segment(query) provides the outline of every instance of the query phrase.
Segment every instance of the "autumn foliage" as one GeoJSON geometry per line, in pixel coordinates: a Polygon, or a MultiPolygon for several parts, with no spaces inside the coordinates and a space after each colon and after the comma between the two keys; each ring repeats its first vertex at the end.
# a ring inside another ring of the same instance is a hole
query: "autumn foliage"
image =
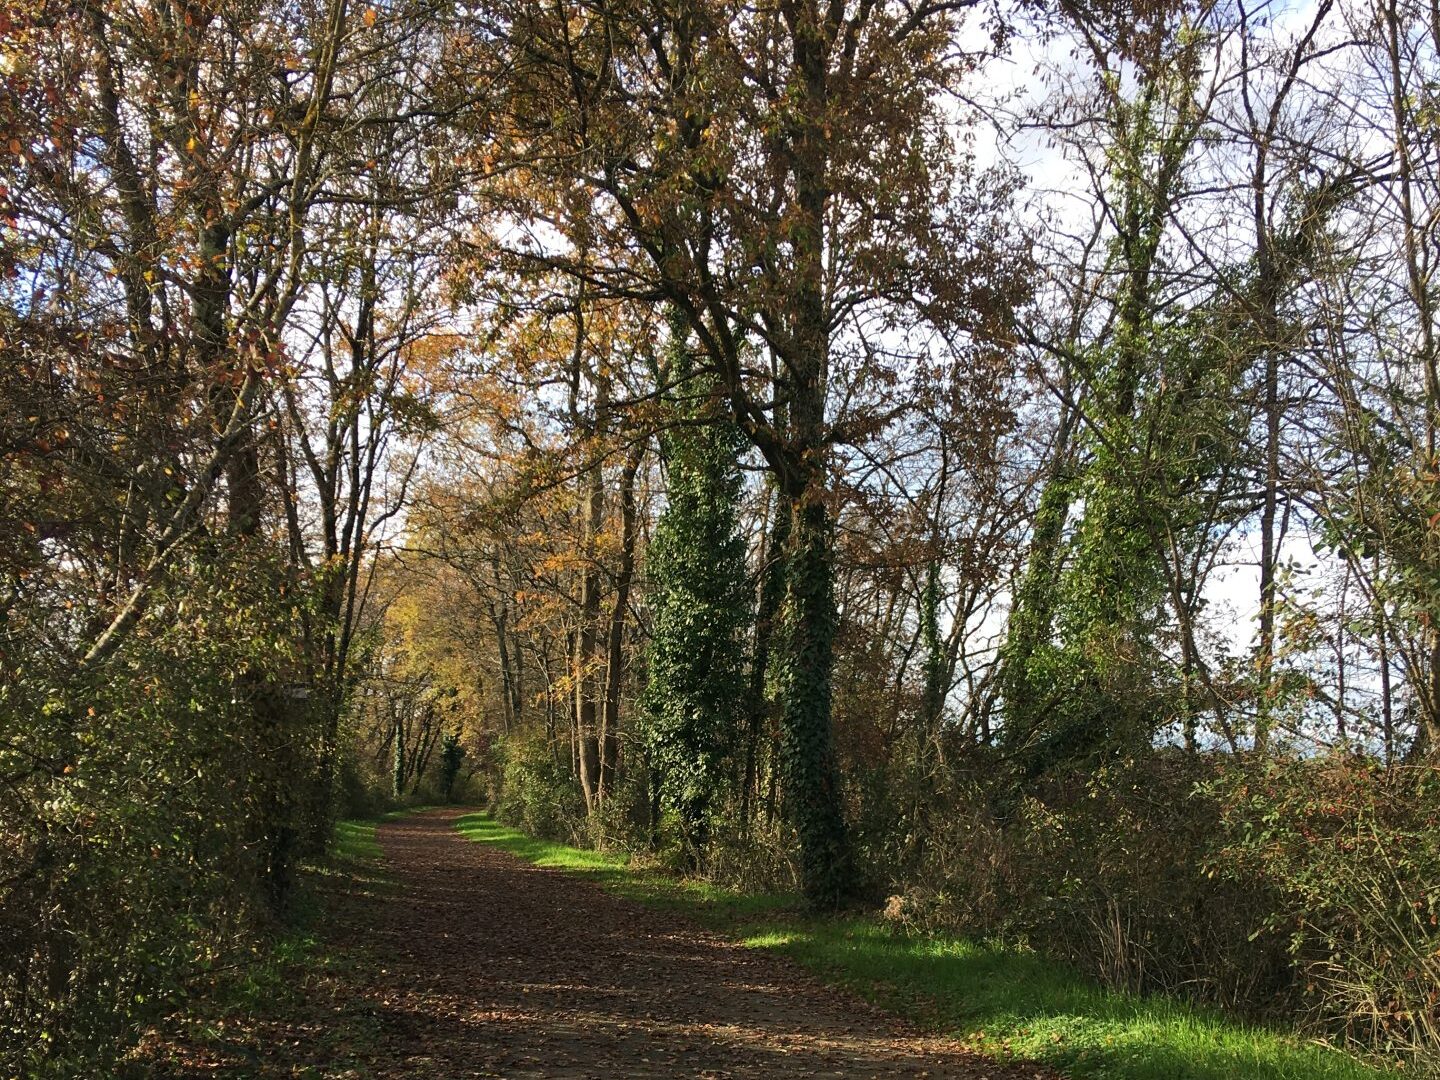
{"type": "Polygon", "coordinates": [[[681,873],[798,895],[812,911],[884,907],[899,923],[1021,942],[1123,990],[1182,994],[1421,1063],[1439,1046],[1434,766],[1440,747],[1440,151],[1434,138],[1440,26],[1413,0],[1326,0],[1297,11],[1172,0],[1052,6],[874,0],[635,0],[349,3],[344,0],[19,0],[0,13],[0,1067],[26,1077],[105,1075],[155,1018],[247,957],[290,916],[302,867],[324,856],[335,821],[417,801],[482,801],[531,832],[624,851],[681,873]]]}

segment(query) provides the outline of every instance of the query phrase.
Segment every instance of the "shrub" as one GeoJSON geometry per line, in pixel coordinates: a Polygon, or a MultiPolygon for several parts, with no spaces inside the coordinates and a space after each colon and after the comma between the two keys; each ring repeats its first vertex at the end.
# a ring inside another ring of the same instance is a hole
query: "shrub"
{"type": "Polygon", "coordinates": [[[229,572],[223,565],[195,565],[155,599],[155,613],[105,668],[83,681],[70,676],[64,657],[27,649],[18,634],[5,640],[15,676],[0,680],[0,990],[0,1074],[40,1078],[101,1075],[158,1010],[184,992],[191,978],[234,954],[276,913],[266,899],[281,900],[290,852],[301,829],[302,785],[313,740],[305,709],[287,710],[284,689],[257,677],[256,671],[285,665],[278,631],[286,617],[260,585],[248,595],[242,582],[274,579],[229,572]]]}
{"type": "Polygon", "coordinates": [[[1231,764],[1228,759],[1166,749],[1104,765],[1088,775],[1075,774],[1026,799],[1009,829],[1012,860],[1008,881],[1017,894],[1007,900],[1026,937],[1039,948],[1098,975],[1109,986],[1136,992],[1162,990],[1240,1008],[1270,1007],[1291,981],[1279,939],[1260,930],[1276,899],[1262,884],[1206,872],[1217,843],[1223,801],[1204,784],[1231,764]]]}
{"type": "Polygon", "coordinates": [[[368,819],[392,808],[387,789],[376,778],[372,771],[368,774],[362,768],[362,762],[353,754],[341,755],[338,773],[338,793],[339,815],[341,819],[368,819]]]}
{"type": "Polygon", "coordinates": [[[1020,942],[1071,964],[1119,990],[1181,992],[1195,999],[1244,1007],[1271,1003],[1289,981],[1283,947],[1273,935],[1255,935],[1272,903],[1263,890],[1205,871],[1219,835],[1220,799],[1199,786],[1223,766],[1215,758],[1159,751],[1051,780],[1025,795],[1011,795],[998,762],[974,760],[947,776],[944,810],[931,810],[921,865],[887,906],[891,918],[921,928],[943,926],[977,936],[1020,942]]]}
{"type": "Polygon", "coordinates": [[[501,762],[499,789],[493,796],[498,816],[507,823],[537,837],[574,842],[583,840],[585,815],[583,801],[565,763],[556,757],[555,748],[541,732],[517,734],[499,743],[501,762]]]}
{"type": "Polygon", "coordinates": [[[1367,1047],[1440,1053],[1440,771],[1428,766],[1383,768],[1374,762],[1340,754],[1325,759],[1270,762],[1257,772],[1227,776],[1214,785],[1225,843],[1213,860],[1212,871],[1230,880],[1256,883],[1272,901],[1261,920],[1264,929],[1284,939],[1312,1015],[1326,1029],[1367,1047]]]}
{"type": "Polygon", "coordinates": [[[888,852],[898,873],[884,915],[899,926],[924,930],[942,928],[1029,945],[1123,990],[1166,991],[1256,1014],[1308,1018],[1312,1028],[1372,1050],[1415,1051],[1432,1061],[1440,1047],[1440,772],[1432,767],[1386,767],[1349,756],[1260,762],[1225,754],[1194,754],[1163,748],[1047,782],[1017,797],[998,762],[982,754],[946,772],[932,802],[920,860],[899,833],[888,852]]]}
{"type": "Polygon", "coordinates": [[[719,884],[746,892],[791,893],[801,889],[800,869],[796,855],[798,844],[793,828],[779,814],[771,823],[759,818],[746,827],[735,812],[716,818],[706,869],[707,876],[719,884]]]}

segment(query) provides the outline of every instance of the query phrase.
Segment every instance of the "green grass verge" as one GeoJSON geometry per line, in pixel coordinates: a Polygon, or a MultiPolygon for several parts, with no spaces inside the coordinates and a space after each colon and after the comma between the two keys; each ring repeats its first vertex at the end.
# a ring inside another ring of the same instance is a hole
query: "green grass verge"
{"type": "Polygon", "coordinates": [[[1136,997],[1107,991],[1033,954],[1010,948],[979,945],[955,938],[900,934],[869,917],[820,918],[803,913],[794,897],[742,895],[629,864],[623,856],[577,849],[529,837],[481,813],[459,818],[456,828],[469,839],[496,845],[532,863],[586,877],[627,898],[684,913],[750,947],[774,951],[790,957],[827,978],[932,1029],[948,1032],[992,1056],[1045,1062],[1077,1080],[1375,1080],[1400,1073],[1366,1063],[1338,1051],[1162,997],[1136,997]]]}
{"type": "Polygon", "coordinates": [[[333,843],[328,860],[342,868],[357,869],[357,864],[378,863],[384,857],[377,838],[377,826],[383,822],[406,817],[435,808],[427,804],[388,811],[366,819],[342,820],[336,824],[333,843]]]}
{"type": "Polygon", "coordinates": [[[383,855],[376,836],[377,820],[361,821],[342,821],[337,823],[332,856],[335,861],[345,864],[369,861],[379,861],[383,855]]]}

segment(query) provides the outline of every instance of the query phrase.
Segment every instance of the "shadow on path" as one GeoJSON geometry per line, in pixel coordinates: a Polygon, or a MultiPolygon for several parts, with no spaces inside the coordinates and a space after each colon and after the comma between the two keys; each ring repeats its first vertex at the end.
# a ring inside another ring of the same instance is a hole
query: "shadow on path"
{"type": "Polygon", "coordinates": [[[796,963],[725,940],[674,913],[648,908],[563,872],[538,868],[495,847],[462,838],[453,826],[464,810],[446,808],[379,825],[377,838],[385,856],[383,872],[363,870],[327,885],[322,964],[301,968],[284,991],[237,1016],[192,1022],[203,1031],[159,1041],[145,1075],[152,1080],[190,1080],[203,1076],[364,1080],[405,1077],[445,1080],[482,1077],[617,1080],[664,1077],[744,1080],[837,1077],[924,1077],[960,1080],[1032,1080],[1054,1074],[978,1057],[954,1041],[918,1035],[884,1012],[846,992],[825,986],[796,963]]]}
{"type": "Polygon", "coordinates": [[[383,825],[377,835],[399,890],[370,897],[368,918],[356,909],[378,954],[390,964],[380,981],[389,1020],[413,1042],[404,1064],[433,1077],[595,1078],[638,1077],[954,1077],[969,1080],[1035,1077],[1035,1070],[975,1058],[954,1043],[907,1034],[896,1021],[853,996],[823,986],[797,965],[741,947],[690,925],[677,915],[646,909],[558,871],[539,869],[493,847],[465,841],[452,828],[461,811],[442,810],[383,825]]]}

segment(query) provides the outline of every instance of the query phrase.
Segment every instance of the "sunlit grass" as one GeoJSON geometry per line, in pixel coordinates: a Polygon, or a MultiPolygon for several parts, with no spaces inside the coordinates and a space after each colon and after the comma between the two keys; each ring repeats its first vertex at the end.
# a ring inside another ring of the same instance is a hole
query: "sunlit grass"
{"type": "Polygon", "coordinates": [[[951,1034],[996,1057],[1038,1061],[1055,1066],[1076,1080],[1372,1080],[1401,1074],[1359,1061],[1338,1051],[1162,997],[1137,997],[1110,992],[1027,951],[971,943],[957,938],[900,934],[869,917],[819,918],[805,914],[792,896],[743,896],[699,882],[678,880],[647,867],[631,867],[624,856],[578,849],[529,837],[479,813],[460,818],[456,827],[468,838],[500,847],[532,863],[585,877],[629,899],[683,912],[753,948],[775,951],[929,1028],[951,1034]]]}
{"type": "Polygon", "coordinates": [[[528,836],[498,822],[486,813],[474,813],[457,819],[456,828],[469,839],[498,846],[535,865],[560,870],[593,880],[618,894],[660,908],[679,909],[710,924],[727,924],[761,914],[799,906],[798,897],[779,895],[754,895],[738,893],[699,879],[681,879],[652,867],[636,866],[623,854],[581,849],[528,836]]]}
{"type": "Polygon", "coordinates": [[[377,821],[372,820],[365,821],[342,821],[336,824],[332,856],[336,861],[344,863],[372,860],[378,861],[383,855],[376,836],[377,821]]]}
{"type": "Polygon", "coordinates": [[[389,811],[370,818],[338,821],[335,827],[333,842],[328,856],[329,862],[345,866],[349,864],[371,862],[377,863],[383,859],[383,852],[377,840],[377,826],[386,821],[404,818],[432,808],[428,806],[416,806],[389,811]]]}

